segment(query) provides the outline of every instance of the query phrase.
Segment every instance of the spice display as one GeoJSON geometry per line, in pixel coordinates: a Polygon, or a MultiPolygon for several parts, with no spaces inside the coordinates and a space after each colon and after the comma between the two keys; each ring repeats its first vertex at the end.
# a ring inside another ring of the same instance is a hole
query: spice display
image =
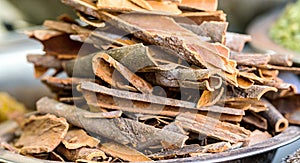
{"type": "Polygon", "coordinates": [[[226,15],[221,11],[217,11],[217,0],[184,0],[180,1],[138,0],[61,0],[65,4],[75,9],[80,20],[73,20],[67,17],[62,17],[56,21],[47,19],[44,23],[45,29],[28,32],[29,36],[41,42],[44,46],[45,55],[29,54],[27,60],[34,65],[35,75],[55,94],[55,98],[44,97],[37,101],[37,114],[26,117],[21,126],[21,137],[16,139],[14,146],[21,154],[50,160],[69,161],[95,161],[108,162],[135,161],[139,162],[212,155],[228,151],[239,150],[265,141],[287,129],[290,123],[299,125],[299,120],[294,118],[297,110],[284,110],[281,106],[286,103],[283,99],[297,96],[294,85],[285,82],[277,76],[280,71],[289,71],[296,74],[300,73],[300,67],[292,67],[291,56],[280,54],[271,54],[242,53],[245,43],[251,41],[251,36],[227,31],[226,15]],[[47,137],[56,139],[43,140],[47,137]],[[38,142],[28,140],[41,140],[38,142]]]}

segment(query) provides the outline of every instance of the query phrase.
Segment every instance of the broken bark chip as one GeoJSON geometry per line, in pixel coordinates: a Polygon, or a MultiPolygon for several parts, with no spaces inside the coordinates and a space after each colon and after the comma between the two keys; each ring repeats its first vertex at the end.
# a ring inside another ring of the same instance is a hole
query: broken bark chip
{"type": "Polygon", "coordinates": [[[67,119],[61,118],[57,118],[57,117],[53,115],[48,114],[44,116],[32,116],[28,119],[27,119],[25,123],[22,127],[22,134],[19,140],[17,141],[15,145],[21,149],[21,153],[36,154],[53,151],[60,143],[64,138],[66,136],[69,125],[66,120],[67,119]]]}

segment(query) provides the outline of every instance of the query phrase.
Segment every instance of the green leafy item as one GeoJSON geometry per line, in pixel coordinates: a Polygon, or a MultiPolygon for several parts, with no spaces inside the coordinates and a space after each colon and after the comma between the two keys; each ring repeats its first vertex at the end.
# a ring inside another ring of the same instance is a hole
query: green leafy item
{"type": "Polygon", "coordinates": [[[284,11],[277,21],[273,24],[270,30],[270,35],[272,39],[272,40],[286,48],[295,51],[300,52],[300,0],[299,0],[295,3],[294,3],[287,5],[284,11]]]}

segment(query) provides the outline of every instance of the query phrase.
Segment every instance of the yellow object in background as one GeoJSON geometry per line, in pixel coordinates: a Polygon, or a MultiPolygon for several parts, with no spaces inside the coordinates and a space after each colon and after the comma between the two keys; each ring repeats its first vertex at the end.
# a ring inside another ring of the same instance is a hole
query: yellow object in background
{"type": "Polygon", "coordinates": [[[0,122],[4,121],[9,119],[15,115],[25,114],[26,110],[25,106],[21,103],[19,102],[8,94],[4,92],[0,92],[0,122]]]}

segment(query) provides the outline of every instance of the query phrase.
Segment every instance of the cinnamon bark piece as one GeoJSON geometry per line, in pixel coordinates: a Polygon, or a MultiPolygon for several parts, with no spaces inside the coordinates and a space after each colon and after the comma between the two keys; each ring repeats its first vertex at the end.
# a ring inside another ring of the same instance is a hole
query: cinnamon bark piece
{"type": "Polygon", "coordinates": [[[84,44],[84,48],[82,48],[83,43],[77,41],[71,40],[68,34],[64,33],[61,35],[57,35],[59,36],[52,37],[46,40],[40,40],[44,47],[44,49],[43,49],[47,55],[53,55],[57,57],[59,59],[71,59],[76,58],[78,54],[83,55],[89,54],[99,50],[100,49],[96,49],[93,45],[89,44],[84,44]]]}
{"type": "Polygon", "coordinates": [[[63,156],[61,156],[55,152],[50,152],[48,157],[50,157],[48,159],[52,161],[56,161],[65,162],[64,158],[61,157],[63,156]]]}
{"type": "Polygon", "coordinates": [[[144,0],[131,0],[129,1],[139,6],[140,7],[141,7],[147,10],[153,10],[152,6],[146,1],[144,0]]]}
{"type": "Polygon", "coordinates": [[[30,37],[35,38],[41,41],[45,41],[51,39],[51,38],[59,36],[64,34],[64,33],[59,31],[46,29],[40,29],[42,30],[37,30],[24,32],[30,37]]]}
{"type": "Polygon", "coordinates": [[[268,108],[268,110],[264,112],[261,112],[261,115],[267,119],[270,126],[276,133],[284,131],[289,125],[288,120],[282,116],[282,115],[271,103],[266,100],[264,100],[268,108]]]}
{"type": "Polygon", "coordinates": [[[267,111],[267,107],[265,103],[257,99],[253,98],[246,98],[242,97],[240,98],[234,98],[224,99],[219,102],[222,103],[220,104],[225,103],[225,107],[226,106],[234,108],[239,108],[245,110],[249,110],[255,112],[267,111]]]}
{"type": "Polygon", "coordinates": [[[98,53],[93,57],[92,62],[93,70],[96,75],[113,86],[114,87],[118,87],[118,83],[113,82],[115,77],[114,78],[115,71],[117,71],[130,83],[138,90],[143,93],[147,93],[148,94],[152,93],[153,89],[151,85],[140,77],[136,75],[129,70],[124,66],[118,62],[109,55],[105,53],[98,53]],[[106,72],[102,70],[105,66],[108,70],[106,72]]]}
{"type": "Polygon", "coordinates": [[[254,85],[247,89],[233,88],[233,90],[229,90],[229,88],[227,92],[226,92],[228,97],[233,98],[251,98],[259,100],[264,94],[271,91],[276,92],[277,92],[277,89],[274,87],[259,85],[254,85]]]}
{"type": "Polygon", "coordinates": [[[90,161],[102,161],[106,159],[107,159],[107,157],[104,152],[98,149],[94,148],[90,148],[84,147],[76,149],[71,150],[66,148],[62,145],[61,145],[56,148],[57,152],[64,156],[66,158],[71,161],[76,161],[80,159],[82,159],[90,161]]]}
{"type": "Polygon", "coordinates": [[[153,84],[156,85],[165,86],[163,87],[182,88],[187,88],[203,90],[213,91],[220,88],[222,84],[222,79],[219,77],[217,77],[213,76],[206,80],[205,79],[200,81],[194,81],[184,80],[187,78],[176,78],[176,76],[173,76],[172,72],[168,71],[162,72],[164,71],[159,71],[161,72],[151,73],[149,75],[149,73],[145,75],[146,80],[147,80],[153,84]]]}
{"type": "Polygon", "coordinates": [[[150,158],[157,159],[175,158],[177,156],[181,156],[198,154],[211,153],[218,153],[223,152],[231,148],[231,144],[227,142],[219,142],[217,143],[210,144],[206,146],[200,146],[197,144],[187,145],[182,148],[177,149],[173,149],[160,152],[149,155],[150,158]]]}
{"type": "Polygon", "coordinates": [[[275,79],[279,75],[279,71],[278,70],[274,70],[266,69],[258,68],[258,72],[260,77],[266,80],[266,81],[275,79]]]}
{"type": "Polygon", "coordinates": [[[256,144],[260,143],[269,139],[272,138],[272,134],[271,136],[267,131],[263,132],[258,130],[256,130],[252,132],[250,136],[247,140],[243,145],[244,146],[252,146],[256,144]]]}
{"type": "Polygon", "coordinates": [[[248,89],[252,87],[253,86],[255,82],[252,80],[251,79],[240,76],[237,77],[237,81],[238,87],[239,87],[243,89],[248,89]]]}
{"type": "Polygon", "coordinates": [[[113,111],[109,112],[105,112],[97,113],[84,114],[84,117],[87,118],[104,118],[108,119],[115,118],[120,118],[122,114],[122,111],[113,111]]]}
{"type": "Polygon", "coordinates": [[[179,15],[181,16],[175,17],[176,22],[185,23],[190,24],[191,21],[199,25],[205,21],[216,21],[225,22],[226,20],[226,14],[221,10],[218,10],[216,11],[197,12],[186,12],[179,15]]]}
{"type": "Polygon", "coordinates": [[[239,71],[238,75],[242,77],[247,78],[253,81],[260,83],[264,83],[266,80],[262,78],[251,72],[252,73],[248,72],[245,72],[239,71]]]}
{"type": "Polygon", "coordinates": [[[225,44],[225,35],[228,27],[228,23],[227,22],[209,21],[205,21],[199,25],[187,24],[181,23],[180,25],[185,28],[191,31],[200,36],[208,37],[210,38],[212,42],[218,42],[222,44],[225,44]]]}
{"type": "Polygon", "coordinates": [[[252,39],[250,35],[241,34],[229,32],[227,32],[226,35],[226,46],[230,48],[233,51],[237,52],[241,52],[244,48],[246,42],[250,42],[252,39]]]}
{"type": "Polygon", "coordinates": [[[267,119],[266,119],[258,114],[257,114],[253,112],[249,112],[243,117],[242,121],[243,119],[243,122],[250,124],[260,129],[267,130],[268,128],[268,123],[267,119]]]}
{"type": "Polygon", "coordinates": [[[298,67],[290,67],[278,66],[272,65],[266,64],[268,65],[257,65],[257,67],[262,69],[273,70],[286,71],[291,72],[295,74],[300,74],[300,68],[298,67]]]}
{"type": "Polygon", "coordinates": [[[190,134],[189,133],[185,131],[182,127],[179,122],[171,122],[171,123],[163,127],[163,129],[174,132],[186,135],[190,134]]]}
{"type": "Polygon", "coordinates": [[[151,14],[168,15],[178,15],[182,13],[182,12],[178,7],[176,3],[170,3],[170,1],[164,2],[162,2],[154,0],[149,0],[149,1],[147,0],[147,2],[152,8],[152,10],[147,12],[147,11],[143,13],[151,14]]]}
{"type": "Polygon", "coordinates": [[[32,55],[27,55],[27,61],[30,62],[34,64],[35,73],[35,77],[38,78],[45,74],[48,70],[52,68],[56,70],[55,71],[54,75],[60,72],[61,72],[62,68],[62,62],[54,56],[50,55],[38,55],[30,54],[32,55]]]}
{"type": "MultiPolygon", "coordinates": [[[[221,54],[219,48],[227,48],[220,44],[218,50],[214,45],[200,40],[197,35],[183,28],[179,25],[172,19],[166,17],[160,16],[143,16],[135,14],[128,14],[124,15],[120,15],[121,20],[119,22],[125,21],[124,26],[126,22],[129,23],[135,27],[142,29],[140,31],[134,32],[135,36],[139,38],[152,44],[157,45],[172,51],[177,55],[186,61],[193,64],[201,67],[218,68],[230,73],[235,73],[235,68],[230,64],[230,60],[221,54]],[[140,23],[142,22],[148,22],[146,23],[140,23]]],[[[111,18],[113,18],[112,15],[105,14],[111,18]]]]}
{"type": "Polygon", "coordinates": [[[119,143],[129,145],[137,149],[143,149],[152,146],[159,145],[163,141],[178,147],[182,147],[188,137],[184,135],[160,129],[147,125],[128,119],[123,118],[107,119],[97,119],[85,118],[83,114],[88,114],[89,112],[80,109],[72,105],[67,105],[45,97],[41,99],[37,102],[37,108],[39,112],[44,113],[52,113],[60,117],[64,117],[72,124],[81,128],[84,128],[86,131],[94,133],[105,138],[107,138],[119,143]]]}
{"type": "Polygon", "coordinates": [[[199,108],[205,106],[211,106],[215,104],[221,99],[224,94],[224,90],[225,90],[222,86],[221,88],[214,91],[212,91],[204,90],[200,98],[197,103],[197,106],[195,107],[199,108]]]}
{"type": "Polygon", "coordinates": [[[134,113],[138,113],[156,115],[160,115],[174,117],[180,114],[180,113],[189,112],[193,110],[199,112],[196,114],[201,114],[205,115],[210,114],[217,114],[216,118],[220,119],[222,121],[241,122],[244,112],[240,110],[224,107],[216,107],[218,106],[211,107],[191,108],[193,109],[175,107],[173,106],[168,106],[157,104],[151,104],[144,102],[138,101],[134,101],[123,99],[116,98],[114,97],[101,94],[97,94],[95,98],[95,94],[92,92],[82,92],[89,105],[93,106],[97,108],[102,108],[115,109],[134,113]]]}
{"type": "Polygon", "coordinates": [[[113,1],[107,0],[98,0],[97,3],[97,8],[101,10],[107,10],[116,12],[116,11],[120,12],[121,11],[142,11],[143,9],[139,6],[136,5],[128,0],[117,0],[113,1]]]}
{"type": "MultiPolygon", "coordinates": [[[[70,0],[64,0],[64,2],[87,14],[91,15],[104,20],[113,25],[128,32],[133,33],[136,37],[141,39],[149,43],[160,46],[177,53],[174,55],[178,55],[182,58],[191,63],[202,67],[219,68],[227,72],[232,73],[236,73],[235,68],[231,63],[229,59],[219,54],[220,50],[216,49],[215,45],[204,42],[198,39],[198,36],[187,30],[181,27],[173,19],[162,16],[147,15],[129,14],[124,14],[117,17],[108,13],[104,12],[95,11],[93,7],[82,6],[75,2],[70,0]]],[[[227,47],[220,45],[218,48],[222,47],[225,48],[227,47]]]]}
{"type": "Polygon", "coordinates": [[[290,113],[285,114],[285,118],[289,121],[290,124],[299,125],[300,125],[300,117],[299,119],[300,115],[300,111],[298,110],[296,110],[290,113]]]}
{"type": "Polygon", "coordinates": [[[119,62],[130,70],[134,72],[136,72],[139,70],[149,67],[153,67],[153,66],[157,67],[158,65],[154,59],[149,53],[149,50],[147,46],[145,46],[141,43],[137,44],[131,45],[125,47],[115,48],[107,51],[107,55],[108,54],[113,58],[119,62]],[[135,62],[133,65],[133,61],[135,62]]]}
{"type": "Polygon", "coordinates": [[[289,67],[292,66],[293,62],[292,60],[292,56],[288,54],[270,54],[271,58],[270,62],[268,63],[272,65],[283,66],[289,67]]]}
{"type": "Polygon", "coordinates": [[[84,130],[80,129],[73,129],[69,131],[68,131],[64,139],[62,140],[62,144],[68,149],[77,149],[83,147],[88,147],[93,148],[97,147],[97,146],[100,142],[101,141],[97,139],[88,135],[87,134],[84,130]]]}
{"type": "Polygon", "coordinates": [[[202,152],[200,153],[205,153],[205,148],[200,146],[201,145],[195,144],[191,144],[193,145],[187,145],[182,148],[177,149],[173,149],[167,150],[160,152],[152,154],[147,157],[149,157],[153,159],[157,159],[174,158],[176,156],[183,156],[192,153],[197,153],[202,152]]]}
{"type": "Polygon", "coordinates": [[[107,0],[98,0],[97,7],[100,10],[104,10],[112,12],[129,12],[131,11],[141,13],[156,14],[175,15],[181,14],[181,10],[179,10],[176,4],[172,3],[166,3],[154,1],[151,1],[141,2],[141,0],[117,0],[113,1],[107,0]]]}
{"type": "Polygon", "coordinates": [[[242,53],[240,54],[234,54],[230,56],[230,58],[237,61],[238,65],[240,65],[255,66],[260,65],[266,65],[270,62],[271,58],[270,55],[260,54],[254,54],[246,53],[242,54],[242,53]]]}
{"type": "Polygon", "coordinates": [[[32,63],[36,66],[39,66],[47,68],[53,68],[58,70],[62,69],[62,65],[61,61],[54,56],[48,55],[31,54],[29,55],[27,55],[27,61],[32,63]]]}
{"type": "Polygon", "coordinates": [[[288,96],[276,99],[271,101],[274,106],[283,114],[291,114],[296,111],[300,110],[300,95],[298,94],[296,94],[292,96],[288,96]]]}
{"type": "Polygon", "coordinates": [[[178,107],[189,108],[193,108],[195,107],[195,103],[179,100],[157,96],[149,94],[144,94],[136,93],[125,91],[114,89],[109,88],[99,85],[95,83],[89,82],[84,82],[80,85],[80,89],[91,92],[98,93],[106,95],[109,95],[118,98],[126,99],[136,101],[140,101],[149,103],[165,105],[178,107]]]}
{"type": "Polygon", "coordinates": [[[204,11],[215,11],[217,10],[218,2],[217,0],[182,0],[178,5],[181,9],[188,10],[194,9],[204,11]]]}
{"type": "Polygon", "coordinates": [[[225,122],[221,122],[216,119],[206,116],[200,115],[194,116],[193,114],[187,113],[183,113],[176,117],[176,121],[179,121],[183,127],[184,128],[197,133],[206,135],[210,137],[226,141],[233,143],[242,142],[251,134],[251,131],[247,130],[242,127],[225,122]]]}
{"type": "Polygon", "coordinates": [[[116,158],[119,158],[125,161],[135,162],[152,161],[151,159],[140,152],[134,149],[124,145],[112,142],[108,142],[110,143],[105,143],[101,144],[100,149],[101,150],[110,155],[116,158]]]}
{"type": "Polygon", "coordinates": [[[34,116],[29,117],[21,127],[22,128],[22,132],[21,136],[18,140],[15,145],[16,147],[20,148],[20,152],[24,154],[37,154],[41,153],[50,152],[54,150],[60,143],[63,140],[67,133],[69,126],[65,118],[57,118],[57,117],[53,115],[47,114],[48,115],[40,116],[34,116]]]}
{"type": "Polygon", "coordinates": [[[43,24],[43,26],[44,26],[51,29],[59,31],[70,34],[75,33],[77,32],[74,29],[73,31],[72,24],[60,21],[46,20],[45,20],[43,24]]]}

